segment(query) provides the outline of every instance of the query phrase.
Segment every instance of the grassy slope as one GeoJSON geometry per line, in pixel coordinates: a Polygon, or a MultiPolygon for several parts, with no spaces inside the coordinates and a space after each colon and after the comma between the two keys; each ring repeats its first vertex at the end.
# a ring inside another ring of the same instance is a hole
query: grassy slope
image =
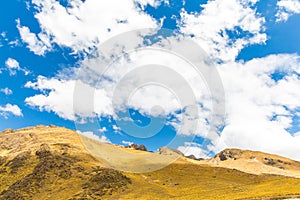
{"type": "Polygon", "coordinates": [[[82,145],[76,133],[62,128],[38,127],[7,133],[0,133],[0,199],[14,199],[18,197],[26,199],[128,199],[224,199],[240,199],[262,197],[300,195],[300,179],[270,175],[255,175],[242,172],[236,170],[189,163],[190,162],[177,162],[157,171],[137,174],[129,173],[121,173],[115,170],[100,168],[104,165],[89,155],[82,145]]]}
{"type": "Polygon", "coordinates": [[[133,184],[129,188],[128,192],[120,197],[123,199],[133,199],[139,197],[142,199],[204,199],[237,199],[272,196],[285,196],[293,194],[300,194],[300,179],[268,175],[254,175],[241,172],[237,170],[189,164],[173,164],[163,169],[155,172],[138,175],[127,175],[133,180],[133,184]]]}

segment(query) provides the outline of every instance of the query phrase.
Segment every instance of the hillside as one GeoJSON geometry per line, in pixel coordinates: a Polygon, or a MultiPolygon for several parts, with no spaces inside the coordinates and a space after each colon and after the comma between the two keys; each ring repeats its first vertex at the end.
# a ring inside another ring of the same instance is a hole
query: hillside
{"type": "Polygon", "coordinates": [[[228,149],[221,152],[211,159],[199,161],[186,158],[178,152],[164,147],[157,153],[135,150],[105,143],[101,143],[84,137],[73,131],[61,127],[49,126],[37,126],[14,130],[8,129],[0,133],[0,199],[113,199],[241,199],[266,198],[271,199],[300,197],[300,179],[296,178],[299,174],[299,163],[286,158],[260,152],[244,151],[236,149],[228,149]],[[130,173],[131,170],[139,171],[142,173],[130,173]],[[115,169],[123,168],[124,173],[115,169]],[[161,169],[151,172],[156,167],[161,169]],[[167,163],[167,167],[160,168],[167,163]],[[85,146],[81,141],[85,140],[85,146]]]}
{"type": "Polygon", "coordinates": [[[206,160],[201,161],[200,163],[209,164],[207,165],[214,166],[223,167],[232,169],[236,169],[241,171],[253,174],[272,174],[288,176],[300,178],[300,162],[295,161],[279,156],[265,153],[256,151],[245,150],[233,149],[227,149],[217,154],[214,158],[206,160]]]}

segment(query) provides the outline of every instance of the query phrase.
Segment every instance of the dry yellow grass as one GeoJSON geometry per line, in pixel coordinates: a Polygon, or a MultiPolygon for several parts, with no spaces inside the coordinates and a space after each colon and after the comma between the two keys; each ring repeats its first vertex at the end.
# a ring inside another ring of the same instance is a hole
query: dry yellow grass
{"type": "Polygon", "coordinates": [[[300,162],[294,161],[293,160],[276,155],[255,151],[244,150],[234,149],[227,149],[220,153],[214,158],[194,163],[202,164],[206,164],[213,167],[223,167],[232,169],[236,169],[241,171],[253,174],[273,174],[287,176],[296,177],[300,178],[300,162]],[[227,156],[226,160],[221,161],[220,156],[222,153],[225,157],[227,156]]]}
{"type": "Polygon", "coordinates": [[[7,194],[12,195],[10,199],[16,199],[17,195],[26,199],[107,199],[231,199],[246,199],[272,197],[281,198],[295,197],[300,196],[300,179],[291,177],[254,173],[260,170],[264,173],[265,167],[273,172],[278,172],[274,169],[286,170],[286,173],[297,173],[299,163],[281,157],[257,152],[234,150],[240,152],[238,158],[221,161],[218,157],[207,161],[194,161],[182,157],[171,165],[156,171],[140,173],[119,172],[114,170],[102,169],[101,167],[113,164],[115,168],[127,164],[129,169],[137,170],[142,167],[141,171],[157,162],[174,158],[167,155],[160,155],[155,153],[136,151],[94,141],[86,138],[81,138],[91,146],[86,149],[77,133],[68,129],[57,127],[38,126],[12,131],[0,132],[0,199],[9,199],[7,194]],[[102,159],[106,155],[114,155],[108,158],[114,160],[105,160],[100,161],[91,156],[88,150],[96,151],[102,159]],[[277,163],[267,166],[265,157],[274,159],[277,163]],[[259,165],[250,165],[249,160],[257,159],[259,165]],[[246,173],[231,168],[238,168],[252,173],[246,173]],[[281,169],[284,162],[291,163],[284,165],[285,169],[281,169]],[[39,152],[43,152],[46,155],[41,157],[39,152]],[[151,157],[151,162],[144,162],[151,157]],[[100,154],[97,148],[101,148],[100,154]]]}
{"type": "Polygon", "coordinates": [[[257,175],[249,174],[235,170],[216,167],[211,167],[203,165],[181,164],[173,164],[163,169],[155,172],[139,175],[127,175],[134,180],[127,193],[119,196],[120,199],[134,199],[138,197],[141,199],[244,199],[258,197],[269,197],[295,195],[300,195],[300,180],[295,178],[289,178],[280,176],[266,175],[257,175]]]}

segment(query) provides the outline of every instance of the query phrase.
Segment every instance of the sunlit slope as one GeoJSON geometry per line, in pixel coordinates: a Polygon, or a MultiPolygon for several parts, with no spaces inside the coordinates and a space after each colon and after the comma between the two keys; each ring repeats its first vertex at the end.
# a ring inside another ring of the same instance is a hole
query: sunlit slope
{"type": "Polygon", "coordinates": [[[133,182],[125,192],[125,194],[119,195],[119,199],[187,199],[246,199],[268,197],[272,197],[277,200],[281,197],[300,197],[300,180],[296,178],[290,178],[281,176],[265,175],[256,175],[244,173],[237,170],[215,167],[211,167],[203,165],[181,164],[174,164],[158,171],[136,175],[125,174],[133,180],[133,182]]]}
{"type": "Polygon", "coordinates": [[[289,177],[263,174],[265,169],[259,167],[265,165],[266,167],[284,170],[290,175],[297,172],[299,163],[285,158],[259,152],[232,150],[223,152],[226,158],[219,154],[214,158],[202,161],[196,161],[188,159],[179,154],[175,151],[165,148],[159,153],[154,153],[139,151],[105,143],[101,143],[78,135],[75,131],[53,126],[38,126],[15,130],[10,130],[0,133],[0,199],[128,199],[246,199],[267,197],[276,198],[300,197],[300,179],[289,177]],[[152,172],[146,172],[150,168],[165,165],[175,158],[180,158],[166,167],[152,172]],[[249,159],[261,164],[252,169],[248,162],[249,159]],[[121,172],[107,167],[122,168],[128,172],[121,172]],[[230,168],[235,168],[245,171],[244,167],[255,175],[230,168]],[[145,172],[139,173],[130,173],[129,170],[145,172]],[[93,151],[91,156],[89,151],[93,151]],[[99,160],[95,157],[102,158],[99,160]]]}
{"type": "Polygon", "coordinates": [[[206,164],[215,167],[222,167],[234,169],[253,174],[264,174],[262,173],[270,174],[274,174],[288,176],[296,177],[300,178],[300,162],[294,161],[290,159],[275,155],[256,151],[243,150],[237,149],[227,149],[217,154],[214,158],[204,160],[197,163],[206,164]]]}
{"type": "Polygon", "coordinates": [[[101,142],[99,142],[81,135],[80,137],[82,140],[86,148],[93,156],[101,161],[105,166],[113,168],[119,170],[129,172],[139,173],[152,171],[160,169],[174,162],[185,162],[181,155],[175,153],[166,155],[144,151],[139,151],[119,146],[101,142]]]}

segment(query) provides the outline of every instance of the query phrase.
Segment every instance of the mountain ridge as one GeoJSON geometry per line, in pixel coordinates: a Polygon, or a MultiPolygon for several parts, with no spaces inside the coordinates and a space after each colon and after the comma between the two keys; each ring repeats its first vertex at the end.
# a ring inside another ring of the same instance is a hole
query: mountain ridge
{"type": "Polygon", "coordinates": [[[205,199],[240,199],[263,198],[279,198],[300,197],[300,178],[289,177],[292,174],[273,174],[246,172],[242,165],[256,158],[259,162],[259,167],[264,166],[270,169],[284,170],[277,167],[287,162],[285,171],[291,167],[298,167],[298,162],[287,159],[274,155],[235,149],[226,149],[212,158],[199,161],[185,157],[178,151],[163,147],[160,152],[154,153],[137,150],[100,142],[85,137],[72,130],[61,127],[40,125],[16,130],[8,129],[0,133],[0,199],[122,199],[205,199]],[[118,167],[122,166],[126,160],[115,155],[116,163],[97,158],[81,139],[88,140],[93,147],[103,149],[108,152],[112,150],[123,155],[131,155],[130,159],[136,163],[126,163],[129,169],[145,168],[138,173],[133,173],[127,170],[120,171],[118,167]],[[140,162],[144,162],[145,158],[151,158],[153,162],[164,160],[173,162],[165,162],[160,169],[153,171],[144,170],[154,163],[144,163],[134,166],[140,162]],[[264,160],[265,156],[274,160],[264,160]],[[265,164],[275,162],[274,166],[265,164]],[[113,166],[119,161],[119,165],[113,166]]]}

